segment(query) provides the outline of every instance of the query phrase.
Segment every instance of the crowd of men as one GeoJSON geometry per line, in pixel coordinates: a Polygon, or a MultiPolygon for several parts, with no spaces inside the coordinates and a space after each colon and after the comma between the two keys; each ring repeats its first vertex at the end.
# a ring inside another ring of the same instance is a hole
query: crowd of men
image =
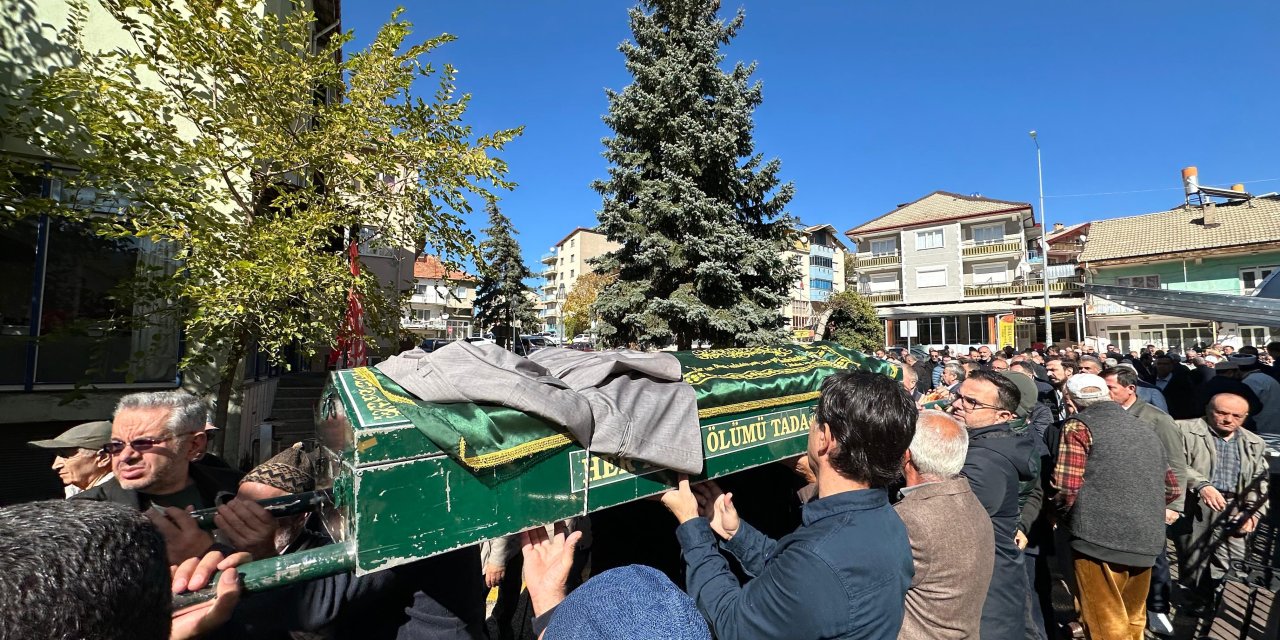
{"type": "Polygon", "coordinates": [[[631,562],[606,563],[607,546],[624,538],[586,520],[523,532],[505,551],[473,546],[364,577],[346,573],[257,594],[241,594],[234,566],[332,543],[315,515],[274,518],[257,500],[312,490],[323,473],[319,453],[297,445],[244,474],[208,454],[207,406],[186,392],[143,392],[122,398],[110,422],[90,423],[31,445],[51,451],[71,499],[0,508],[0,610],[0,637],[31,638],[324,638],[675,638],[1059,638],[1142,638],[1144,629],[1170,634],[1173,615],[1200,616],[1215,609],[1226,575],[1267,512],[1269,470],[1260,433],[1279,433],[1278,342],[1266,351],[1210,347],[1180,354],[1157,351],[1093,353],[1091,349],[929,351],[927,358],[904,352],[902,382],[858,370],[834,374],[823,382],[803,456],[785,464],[799,490],[780,498],[742,484],[681,481],[652,504],[676,519],[638,518],[626,523],[653,543],[626,546],[631,562]],[[525,612],[484,620],[487,588],[522,583],[525,612]],[[172,614],[172,595],[212,585],[218,598],[172,614]],[[1074,620],[1057,620],[1051,602],[1057,576],[1076,602],[1074,620]],[[804,504],[782,529],[765,516],[786,512],[786,501],[804,504]],[[189,511],[216,507],[213,532],[199,526],[189,511]],[[1166,540],[1173,540],[1179,572],[1177,594],[1171,579],[1166,540]],[[643,546],[661,550],[665,540],[675,551],[646,557],[643,546]],[[583,551],[594,545],[596,563],[583,551]]]}

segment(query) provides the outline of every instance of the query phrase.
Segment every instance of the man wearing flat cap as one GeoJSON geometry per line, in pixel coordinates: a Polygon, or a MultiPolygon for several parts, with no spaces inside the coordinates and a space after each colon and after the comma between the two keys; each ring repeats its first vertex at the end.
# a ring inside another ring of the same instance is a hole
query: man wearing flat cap
{"type": "Polygon", "coordinates": [[[77,425],[51,439],[30,441],[28,445],[53,452],[54,458],[52,469],[57,472],[64,485],[65,497],[69,498],[89,488],[103,484],[113,478],[110,456],[104,452],[103,448],[111,438],[111,421],[97,421],[77,425]]]}

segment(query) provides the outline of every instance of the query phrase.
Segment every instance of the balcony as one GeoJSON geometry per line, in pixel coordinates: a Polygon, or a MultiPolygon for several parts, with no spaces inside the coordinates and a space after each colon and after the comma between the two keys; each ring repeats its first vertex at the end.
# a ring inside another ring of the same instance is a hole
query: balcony
{"type": "Polygon", "coordinates": [[[542,255],[539,262],[546,264],[554,264],[558,255],[554,252],[550,252],[542,255]]]}
{"type": "Polygon", "coordinates": [[[898,303],[902,302],[902,293],[899,291],[894,291],[890,292],[862,293],[860,295],[869,302],[873,304],[894,303],[898,303]]]}
{"type": "Polygon", "coordinates": [[[898,266],[901,262],[901,257],[896,251],[891,254],[875,255],[868,253],[862,253],[856,254],[855,261],[855,268],[861,270],[872,268],[898,266]]]}
{"type": "MultiPolygon", "coordinates": [[[[964,287],[964,298],[979,297],[1000,297],[1027,296],[1044,293],[1044,283],[1040,280],[1030,280],[1032,281],[1009,283],[968,285],[964,287]]],[[[1049,281],[1049,293],[1079,292],[1081,288],[1078,282],[1063,280],[1049,281]]]]}
{"type": "Polygon", "coordinates": [[[980,244],[973,241],[965,241],[961,242],[962,257],[966,259],[1009,255],[1010,254],[1021,254],[1024,250],[1024,244],[1022,238],[1018,236],[1006,236],[1004,240],[999,242],[989,242],[980,244]]]}
{"type": "Polygon", "coordinates": [[[554,267],[549,267],[537,274],[549,280],[554,279],[557,269],[554,267]]]}

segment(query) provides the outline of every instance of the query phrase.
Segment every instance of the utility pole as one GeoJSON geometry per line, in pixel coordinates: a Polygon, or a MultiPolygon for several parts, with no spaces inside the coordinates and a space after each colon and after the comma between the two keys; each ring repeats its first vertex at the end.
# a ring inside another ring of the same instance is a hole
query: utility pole
{"type": "Polygon", "coordinates": [[[1042,252],[1041,256],[1042,268],[1043,295],[1045,328],[1045,342],[1046,348],[1053,343],[1051,309],[1049,299],[1050,293],[1048,275],[1048,253],[1049,247],[1047,236],[1049,232],[1044,203],[1043,176],[1040,145],[1038,144],[1037,131],[1033,130],[1028,132],[1036,148],[1037,165],[1039,189],[1039,202],[1041,218],[1042,234],[1040,240],[1042,252]]]}

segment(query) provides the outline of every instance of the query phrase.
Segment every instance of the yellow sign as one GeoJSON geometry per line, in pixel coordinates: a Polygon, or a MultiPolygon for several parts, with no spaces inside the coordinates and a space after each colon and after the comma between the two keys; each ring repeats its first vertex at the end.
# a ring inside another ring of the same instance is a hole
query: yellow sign
{"type": "Polygon", "coordinates": [[[1016,346],[1015,318],[1015,314],[1002,314],[997,317],[997,339],[996,348],[1002,348],[1006,346],[1016,346]]]}
{"type": "Polygon", "coordinates": [[[794,332],[794,338],[800,340],[812,338],[814,335],[814,331],[809,329],[795,329],[794,332]]]}

